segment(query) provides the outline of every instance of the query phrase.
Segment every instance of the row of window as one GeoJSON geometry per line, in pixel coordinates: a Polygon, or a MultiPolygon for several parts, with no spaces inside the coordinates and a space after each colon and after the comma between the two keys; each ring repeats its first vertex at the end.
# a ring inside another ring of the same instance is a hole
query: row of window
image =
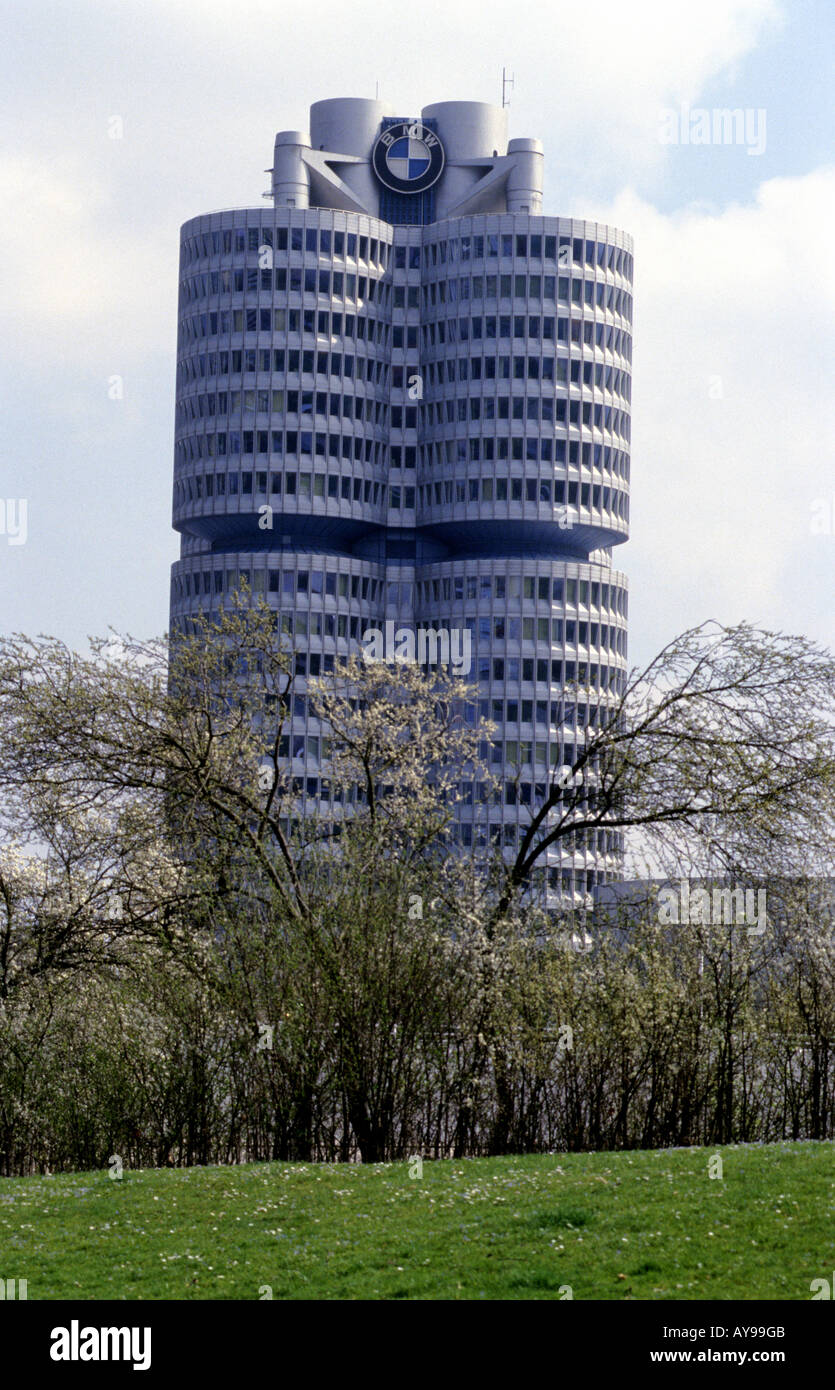
{"type": "MultiPolygon", "coordinates": [[[[420,370],[416,364],[391,364],[384,360],[363,355],[310,349],[247,348],[184,354],[178,363],[179,387],[207,378],[261,372],[344,377],[394,389],[412,388],[422,369],[424,381],[431,387],[456,382],[521,379],[565,382],[567,378],[574,384],[607,386],[608,378],[598,374],[617,370],[605,363],[596,363],[580,357],[526,356],[467,356],[441,357],[427,362],[420,370]]],[[[620,330],[612,330],[609,325],[609,332],[596,335],[596,346],[613,351],[616,337],[618,354],[622,345],[620,330]]],[[[629,376],[624,370],[621,375],[624,398],[630,399],[629,376]]],[[[606,329],[606,325],[596,324],[595,329],[606,329]]]]}
{"type": "MultiPolygon", "coordinates": [[[[546,658],[491,656],[480,656],[475,659],[470,678],[482,683],[531,683],[551,687],[574,683],[607,689],[617,688],[613,678],[619,674],[617,668],[599,664],[546,658]]],[[[626,632],[622,629],[615,629],[616,643],[612,650],[622,657],[626,657],[626,632]]]]}
{"type": "MultiPolygon", "coordinates": [[[[502,615],[494,617],[466,617],[456,623],[457,629],[468,631],[475,646],[482,642],[490,643],[491,653],[498,642],[607,649],[620,655],[625,654],[625,631],[616,625],[574,618],[534,618],[502,615]]],[[[291,637],[317,637],[361,641],[364,630],[374,620],[345,614],[312,611],[286,612],[280,614],[278,626],[281,632],[291,637]]],[[[215,570],[183,574],[175,580],[174,593],[183,600],[223,591],[225,577],[231,593],[238,571],[215,570]]],[[[256,570],[252,577],[254,594],[279,593],[280,571],[268,570],[266,583],[264,570],[256,570]]],[[[327,595],[336,597],[336,579],[340,580],[339,595],[347,597],[347,577],[325,573],[327,595]]],[[[312,578],[319,581],[318,588],[311,586],[310,592],[322,594],[322,572],[314,572],[312,578]]],[[[439,620],[432,623],[417,622],[420,628],[440,628],[439,620]]],[[[500,719],[494,702],[491,718],[500,719]]],[[[293,575],[285,575],[292,593],[293,575]]],[[[518,720],[518,713],[508,714],[506,718],[518,720]]]]}
{"type": "MultiPolygon", "coordinates": [[[[494,766],[510,765],[519,770],[527,766],[559,768],[570,766],[582,750],[556,731],[549,744],[544,740],[519,740],[483,742],[479,745],[479,759],[494,766]]],[[[526,793],[519,778],[504,784],[504,792],[500,781],[493,787],[479,780],[463,780],[455,790],[458,805],[469,806],[484,804],[515,806],[530,804],[530,783],[526,793]]],[[[277,723],[265,731],[267,743],[279,739],[277,754],[281,758],[308,758],[312,761],[331,756],[331,740],[328,735],[294,730],[286,734],[279,734],[277,723]]],[[[583,786],[581,782],[575,789],[564,788],[563,800],[583,799],[583,786]]],[[[582,841],[584,832],[578,832],[577,843],[582,841]]],[[[348,800],[356,800],[349,789],[348,800]]]]}
{"type": "Polygon", "coordinates": [[[272,227],[262,226],[217,230],[193,234],[182,240],[183,264],[212,256],[259,252],[260,247],[269,246],[277,251],[364,261],[385,268],[392,262],[394,270],[413,270],[496,258],[543,259],[561,266],[589,266],[607,270],[631,280],[633,273],[632,253],[609,243],[561,234],[491,232],[431,240],[427,237],[423,246],[393,246],[380,238],[317,226],[272,227]]]}
{"type": "MultiPolygon", "coordinates": [[[[602,663],[557,659],[518,657],[477,657],[466,680],[483,684],[528,684],[551,689],[575,684],[595,690],[620,691],[624,673],[620,668],[602,663]]],[[[506,750],[500,753],[501,743],[490,743],[490,759],[497,764],[515,761],[506,750]]],[[[303,668],[314,653],[296,653],[296,675],[308,674],[303,668]]],[[[620,632],[624,650],[618,654],[625,657],[626,633],[620,632]]],[[[427,664],[427,673],[435,668],[427,664]]]]}
{"type": "MultiPolygon", "coordinates": [[[[628,401],[631,397],[631,379],[629,373],[612,365],[578,357],[516,356],[458,357],[441,358],[426,365],[424,371],[429,386],[475,381],[510,380],[544,381],[605,389],[621,396],[628,401]]],[[[418,371],[416,367],[407,369],[407,381],[412,373],[418,371]]],[[[393,386],[402,385],[402,381],[393,379],[393,386]]]]}
{"type": "MultiPolygon", "coordinates": [[[[482,397],[473,395],[426,403],[424,415],[426,427],[439,426],[449,423],[502,420],[542,422],[552,424],[582,425],[626,437],[626,412],[613,406],[589,400],[568,399],[564,396],[547,396],[491,394],[482,397]]],[[[408,406],[405,415],[402,407],[392,406],[391,427],[402,427],[405,419],[408,428],[408,406]]]]}
{"type": "MultiPolygon", "coordinates": [[[[180,284],[181,303],[186,304],[224,294],[291,292],[321,295],[333,298],[364,302],[377,302],[387,309],[393,304],[400,307],[400,300],[392,295],[392,286],[365,275],[322,269],[292,267],[261,269],[222,269],[185,277],[180,284]]],[[[418,308],[418,291],[414,286],[414,297],[411,306],[418,308]]]]}
{"type": "MultiPolygon", "coordinates": [[[[573,318],[569,319],[557,318],[556,343],[569,343],[608,351],[630,363],[632,359],[632,341],[630,332],[599,320],[573,318]]],[[[470,342],[469,334],[464,340],[458,337],[458,320],[450,320],[424,326],[421,331],[424,339],[424,349],[427,354],[430,346],[434,348],[453,347],[462,341],[470,342]]],[[[543,337],[540,341],[550,341],[543,337]]]]}
{"type": "MultiPolygon", "coordinates": [[[[285,496],[306,499],[316,498],[410,510],[415,508],[416,500],[427,510],[465,503],[526,503],[609,512],[627,522],[629,518],[628,494],[601,484],[538,478],[479,478],[463,480],[439,480],[418,486],[382,483],[357,477],[304,472],[269,475],[269,497],[285,496]]],[[[243,496],[267,496],[268,474],[264,471],[242,473],[195,474],[175,482],[175,503],[179,507],[209,499],[243,496]]],[[[571,513],[560,521],[567,528],[573,523],[571,513]]],[[[268,517],[261,529],[272,529],[272,518],[268,517]]]]}
{"type": "MultiPolygon", "coordinates": [[[[528,820],[524,819],[519,826],[516,822],[481,824],[462,820],[451,824],[448,831],[451,841],[467,849],[483,850],[489,847],[516,850],[528,820]]],[[[531,874],[532,888],[547,886],[549,890],[583,894],[590,892],[596,884],[603,884],[617,876],[598,871],[551,867],[547,869],[533,870],[531,874]]],[[[589,841],[584,847],[591,852],[621,856],[622,846],[615,832],[588,831],[589,841]],[[597,838],[596,843],[591,841],[594,834],[597,838]]],[[[571,848],[566,835],[562,842],[562,858],[571,848]]],[[[530,802],[519,803],[525,806],[530,802]]]]}
{"type": "MultiPolygon", "coordinates": [[[[626,631],[618,625],[573,618],[549,618],[517,617],[504,614],[500,616],[474,618],[466,617],[455,622],[456,629],[469,632],[476,652],[481,644],[486,644],[492,658],[497,653],[497,644],[505,642],[553,647],[584,647],[605,648],[619,655],[625,655],[626,631]]],[[[436,619],[425,624],[419,619],[416,626],[445,631],[445,627],[436,619]]],[[[547,678],[547,659],[536,667],[546,674],[537,674],[536,680],[547,678]]],[[[284,618],[293,618],[292,614],[282,614],[282,629],[293,635],[292,622],[285,629],[284,618]]],[[[496,718],[495,709],[490,717],[496,718]]]]}
{"type": "MultiPolygon", "coordinates": [[[[386,446],[381,442],[346,433],[289,429],[285,430],[233,430],[182,436],[175,441],[175,461],[177,466],[198,460],[254,455],[309,456],[363,460],[383,465],[386,446]]],[[[506,435],[461,437],[422,444],[422,459],[428,469],[458,462],[537,461],[558,465],[578,461],[581,443],[591,457],[592,442],[535,435],[506,435]]],[[[588,402],[570,401],[566,420],[565,401],[556,401],[555,418],[558,423],[607,431],[629,441],[630,423],[626,412],[588,402]]],[[[356,398],[345,398],[354,402],[354,419],[366,418],[378,424],[385,418],[382,403],[356,398]]],[[[609,449],[609,457],[626,452],[600,444],[601,456],[609,449]]],[[[413,452],[405,466],[415,464],[413,452]]]]}
{"type": "MultiPolygon", "coordinates": [[[[631,320],[632,298],[627,292],[601,282],[585,281],[585,296],[578,294],[571,300],[576,305],[611,313],[631,320]]],[[[483,317],[485,338],[539,336],[539,332],[526,332],[524,328],[525,316],[488,314],[472,318],[473,324],[480,325],[483,317]]],[[[439,308],[450,306],[445,300],[439,298],[439,308]]],[[[481,330],[475,332],[475,326],[471,337],[482,337],[481,330]]],[[[578,291],[582,290],[582,282],[575,281],[578,291]]],[[[538,318],[531,321],[538,324],[538,318]]]]}
{"type": "MultiPolygon", "coordinates": [[[[322,415],[352,420],[388,427],[390,407],[387,402],[370,395],[331,393],[329,400],[327,392],[298,391],[294,389],[287,392],[280,390],[245,393],[245,410],[269,415],[304,416],[322,415]]],[[[242,416],[242,392],[235,391],[201,396],[182,397],[177,409],[178,421],[188,422],[202,418],[213,418],[218,415],[242,416]]]]}
{"type": "MultiPolygon", "coordinates": [[[[181,318],[182,345],[197,342],[209,336],[227,335],[231,333],[274,332],[302,333],[330,337],[343,337],[388,348],[399,335],[400,341],[394,341],[394,346],[404,346],[402,326],[393,334],[391,324],[369,317],[365,314],[339,313],[292,308],[288,309],[273,309],[221,310],[181,318]]],[[[417,329],[413,328],[406,336],[410,338],[409,347],[417,348],[417,329]]]]}
{"type": "MultiPolygon", "coordinates": [[[[622,692],[624,677],[622,668],[602,662],[517,657],[478,657],[466,679],[484,684],[495,682],[504,685],[510,683],[538,685],[549,689],[575,685],[597,691],[622,692]]],[[[336,657],[333,653],[308,651],[300,651],[293,654],[294,673],[298,677],[316,677],[333,673],[336,657]]],[[[198,631],[198,620],[182,615],[173,615],[172,626],[183,633],[198,631]]],[[[625,656],[626,634],[621,632],[620,637],[623,649],[618,655],[625,656]]],[[[427,673],[437,668],[427,663],[427,673]]]]}
{"type": "MultiPolygon", "coordinates": [[[[517,444],[512,451],[512,459],[552,463],[590,468],[593,456],[595,472],[629,481],[629,455],[623,451],[575,440],[560,440],[539,442],[538,452],[534,447],[536,440],[527,440],[524,454],[517,444]]],[[[198,474],[191,486],[186,478],[178,496],[194,501],[206,496],[282,494],[282,477],[294,476],[263,469],[251,474],[236,474],[208,475],[203,482],[198,474]],[[236,479],[227,484],[219,479],[227,477],[236,479]]],[[[421,447],[421,459],[429,471],[458,462],[492,462],[509,460],[509,449],[503,445],[497,450],[493,439],[448,441],[421,447]]],[[[317,445],[317,453],[380,465],[384,458],[384,446],[354,438],[331,435],[326,449],[317,445]]],[[[217,457],[211,436],[195,436],[178,442],[176,449],[176,472],[181,472],[189,463],[217,457]]],[[[508,500],[502,487],[492,492],[492,482],[477,493],[460,491],[464,480],[444,480],[443,500],[508,500]],[[453,495],[448,485],[454,482],[457,489],[453,495]]],[[[274,433],[268,447],[259,431],[257,453],[290,454],[299,448],[290,431],[288,448],[281,434],[274,433]]],[[[416,448],[391,446],[389,452],[391,470],[416,468],[416,448]]],[[[329,482],[327,495],[357,501],[371,502],[371,495],[347,488],[343,478],[338,488],[329,482]]],[[[283,490],[288,496],[296,493],[296,484],[288,481],[283,490]]],[[[562,498],[558,490],[554,493],[556,500],[572,501],[571,493],[562,498]]],[[[317,483],[315,495],[324,497],[323,485],[317,483]]],[[[311,453],[309,442],[304,439],[302,453],[311,453]]],[[[509,500],[522,500],[515,491],[509,500]]]]}
{"type": "Polygon", "coordinates": [[[509,233],[505,232],[449,238],[429,242],[424,247],[423,268],[483,259],[508,258],[550,260],[561,266],[595,266],[632,279],[633,259],[632,254],[609,243],[575,237],[564,234],[558,236],[538,233],[509,233]]]}
{"type": "MultiPolygon", "coordinates": [[[[453,701],[452,715],[459,717],[462,723],[474,727],[477,721],[489,719],[499,727],[511,724],[529,725],[558,732],[564,729],[603,729],[613,718],[611,703],[599,704],[594,701],[586,703],[571,703],[564,700],[552,701],[545,699],[493,699],[481,698],[476,701],[453,701]]],[[[315,705],[305,693],[296,693],[285,703],[277,702],[277,716],[284,720],[292,718],[293,723],[312,721],[318,729],[319,723],[315,705]]],[[[484,759],[489,758],[489,742],[484,745],[484,759]]]]}
{"type": "Polygon", "coordinates": [[[374,302],[384,309],[428,309],[472,301],[531,300],[612,309],[621,291],[604,281],[581,277],[516,274],[445,278],[420,285],[392,284],[354,273],[314,267],[273,267],[259,269],[227,268],[184,277],[179,288],[181,306],[224,295],[292,293],[352,301],[360,306],[366,302],[374,302]]]}
{"type": "MultiPolygon", "coordinates": [[[[426,382],[430,388],[467,382],[520,381],[552,383],[606,391],[630,401],[632,380],[627,370],[577,357],[525,356],[450,357],[426,364],[426,382]]],[[[289,374],[300,372],[338,378],[349,383],[356,381],[393,390],[411,390],[421,378],[416,365],[393,364],[390,368],[380,360],[349,354],[277,349],[261,351],[267,372],[284,373],[286,360],[289,374]]],[[[237,372],[241,372],[241,351],[195,356],[184,359],[178,397],[190,418],[205,418],[245,411],[271,412],[285,410],[284,390],[262,387],[183,396],[182,386],[205,377],[207,356],[215,360],[208,375],[214,375],[218,360],[237,359],[237,372]]],[[[303,390],[299,405],[287,404],[287,409],[309,413],[328,413],[326,394],[303,390]]],[[[254,364],[249,370],[255,371],[256,349],[245,354],[254,364]]]]}
{"type": "MultiPolygon", "coordinates": [[[[543,300],[548,303],[560,303],[607,307],[606,296],[600,292],[607,289],[607,282],[577,276],[547,276],[517,274],[507,275],[468,276],[431,281],[420,286],[423,310],[433,307],[478,300],[543,300]]],[[[408,298],[413,289],[416,295],[418,287],[395,286],[391,303],[396,308],[417,307],[417,302],[408,298]]]]}
{"type": "MultiPolygon", "coordinates": [[[[469,601],[511,600],[534,601],[549,605],[556,604],[617,614],[625,620],[628,615],[628,590],[614,582],[558,576],[463,574],[440,576],[412,583],[343,573],[331,570],[284,570],[260,567],[251,572],[234,568],[185,571],[174,577],[174,592],[179,599],[202,594],[233,592],[241,580],[256,593],[281,594],[287,603],[312,594],[356,600],[373,605],[384,602],[389,606],[411,607],[417,595],[418,603],[428,608],[432,604],[469,601]]],[[[307,629],[307,614],[295,613],[295,618],[306,626],[293,628],[293,612],[281,614],[282,630],[295,635],[324,635],[315,627],[307,629]]],[[[542,623],[562,622],[562,619],[524,617],[520,640],[533,640],[531,623],[537,621],[537,640],[548,640],[540,636],[542,623]]],[[[478,636],[491,635],[480,626],[491,618],[478,618],[478,636]]],[[[519,620],[504,615],[494,621],[513,624],[519,620]]],[[[518,636],[515,627],[509,627],[508,636],[518,636]]]]}
{"type": "MultiPolygon", "coordinates": [[[[275,497],[283,494],[288,497],[315,498],[360,503],[374,507],[383,505],[415,508],[415,487],[388,487],[380,482],[349,476],[307,473],[270,474],[270,496],[275,497]]],[[[175,483],[174,500],[179,507],[205,499],[267,495],[267,472],[249,473],[196,474],[175,483]]]]}
{"type": "Polygon", "coordinates": [[[423,348],[427,354],[432,349],[488,340],[529,341],[545,344],[556,343],[595,346],[595,328],[602,330],[597,336],[597,345],[609,349],[629,362],[631,361],[631,338],[627,332],[601,322],[597,324],[591,319],[542,317],[538,316],[509,316],[500,318],[498,334],[489,330],[496,327],[496,319],[476,317],[446,319],[423,324],[420,329],[423,348]]]}
{"type": "MultiPolygon", "coordinates": [[[[414,468],[420,462],[424,470],[432,474],[441,468],[449,469],[458,463],[476,461],[490,462],[496,457],[495,440],[488,437],[484,439],[456,439],[415,446],[389,445],[389,469],[414,468]]],[[[611,446],[578,439],[554,439],[553,454],[547,441],[540,445],[540,459],[557,465],[590,469],[629,481],[630,461],[628,452],[611,446]]],[[[346,435],[330,435],[326,452],[331,456],[377,463],[384,457],[384,445],[366,440],[346,435]]],[[[188,462],[218,456],[218,447],[209,436],[192,436],[177,441],[175,445],[176,470],[180,471],[188,462]]],[[[257,436],[257,453],[286,453],[282,432],[269,432],[272,437],[265,439],[261,430],[257,436]]],[[[256,492],[267,492],[266,471],[256,473],[256,492]]],[[[280,474],[277,481],[271,481],[269,491],[281,493],[280,474]]],[[[243,490],[250,493],[253,487],[243,484],[243,490]]],[[[253,453],[256,441],[253,437],[253,453]]]]}
{"type": "Polygon", "coordinates": [[[266,373],[313,374],[343,376],[367,381],[388,382],[389,364],[384,360],[366,356],[308,350],[276,348],[248,348],[205,353],[188,353],[178,361],[179,386],[210,377],[259,372],[266,373]]]}
{"type": "MultiPolygon", "coordinates": [[[[385,594],[385,581],[371,576],[349,575],[332,571],[285,571],[257,568],[252,572],[235,568],[215,568],[191,573],[187,570],[172,578],[173,594],[180,599],[193,595],[231,593],[243,582],[257,595],[266,592],[283,594],[286,600],[311,594],[322,594],[336,598],[347,597],[373,605],[381,601],[385,594]]],[[[292,626],[282,629],[292,633],[292,626]]],[[[314,635],[321,635],[311,629],[314,635]]]]}
{"type": "Polygon", "coordinates": [[[278,227],[255,226],[257,227],[227,229],[198,233],[182,239],[182,255],[184,263],[210,256],[257,252],[261,246],[267,245],[280,252],[292,251],[318,255],[333,255],[353,260],[358,259],[385,267],[388,263],[391,249],[390,244],[378,238],[355,233],[314,227],[278,227]]]}
{"type": "MultiPolygon", "coordinates": [[[[575,746],[569,742],[538,740],[499,740],[479,746],[482,759],[496,767],[522,769],[529,767],[556,769],[573,764],[576,754],[575,746]]],[[[489,791],[481,782],[462,782],[463,799],[459,804],[464,806],[488,802],[510,806],[530,805],[531,784],[514,780],[489,791]]],[[[330,759],[331,740],[328,736],[308,733],[286,733],[279,736],[277,754],[279,758],[315,762],[330,759]]],[[[576,793],[566,788],[564,795],[565,800],[573,799],[576,793]]]]}
{"type": "MultiPolygon", "coordinates": [[[[462,819],[449,825],[444,833],[449,840],[466,848],[507,847],[515,848],[526,821],[481,822],[462,819]]],[[[615,876],[601,871],[581,870],[553,866],[535,868],[531,873],[531,884],[555,890],[585,892],[615,876]]],[[[347,789],[325,777],[295,775],[288,779],[290,790],[300,799],[338,805],[347,804],[352,805],[363,799],[359,788],[347,789]]],[[[619,832],[588,829],[567,834],[551,852],[563,859],[567,852],[584,850],[593,853],[619,856],[623,849],[623,837],[619,832]]],[[[518,799],[505,805],[530,806],[542,802],[547,794],[547,783],[528,783],[519,781],[518,786],[518,799]]],[[[501,804],[502,788],[490,792],[485,783],[477,782],[475,786],[478,793],[475,805],[501,804]]],[[[515,782],[506,785],[517,787],[515,782]]]]}
{"type": "MultiPolygon", "coordinates": [[[[603,485],[556,480],[528,478],[481,478],[455,481],[445,480],[417,486],[418,498],[422,508],[444,507],[464,502],[501,502],[535,503],[587,510],[611,512],[626,522],[629,518],[629,498],[624,492],[603,485]]],[[[564,522],[567,528],[571,523],[572,517],[567,515],[564,522]]]]}
{"type": "MultiPolygon", "coordinates": [[[[225,416],[242,417],[246,414],[314,416],[380,421],[385,419],[393,429],[416,429],[418,425],[418,405],[385,404],[383,415],[368,396],[314,390],[250,388],[250,389],[180,395],[177,407],[177,423],[225,416]]],[[[424,421],[429,425],[481,420],[528,420],[552,423],[566,421],[566,397],[510,395],[507,389],[481,394],[424,401],[424,421]]],[[[576,362],[578,385],[581,365],[588,366],[589,389],[618,394],[613,388],[628,385],[614,369],[600,364],[576,362]]],[[[558,366],[561,383],[567,385],[567,360],[559,359],[548,366],[558,366]]],[[[582,421],[604,429],[600,422],[603,403],[595,404],[595,418],[582,421]]],[[[580,423],[579,399],[571,402],[578,410],[571,418],[573,423],[580,423]]],[[[526,362],[523,357],[519,362],[520,380],[532,380],[521,375],[526,362]]]]}
{"type": "MultiPolygon", "coordinates": [[[[227,433],[188,436],[175,441],[175,464],[179,468],[185,463],[198,460],[239,455],[245,453],[291,455],[315,453],[318,457],[338,457],[371,464],[381,469],[385,461],[386,445],[380,441],[358,436],[317,434],[315,440],[309,431],[263,431],[249,432],[232,431],[227,433]]],[[[237,483],[231,483],[228,489],[230,493],[237,493],[237,483]]],[[[252,490],[244,484],[242,491],[252,490]]]]}
{"type": "Polygon", "coordinates": [[[440,320],[422,325],[393,325],[364,315],[332,313],[310,309],[264,309],[224,310],[184,317],[181,321],[181,350],[206,338],[232,334],[285,332],[333,338],[346,338],[384,348],[417,350],[420,335],[425,350],[478,341],[527,340],[538,343],[572,343],[607,348],[631,362],[631,336],[613,325],[587,319],[532,315],[528,316],[476,316],[440,320]]]}
{"type": "Polygon", "coordinates": [[[423,604],[478,599],[483,601],[512,599],[533,600],[543,603],[556,603],[605,610],[618,614],[625,619],[628,615],[628,590],[614,582],[561,577],[492,574],[437,576],[431,579],[417,581],[418,598],[423,604]]]}

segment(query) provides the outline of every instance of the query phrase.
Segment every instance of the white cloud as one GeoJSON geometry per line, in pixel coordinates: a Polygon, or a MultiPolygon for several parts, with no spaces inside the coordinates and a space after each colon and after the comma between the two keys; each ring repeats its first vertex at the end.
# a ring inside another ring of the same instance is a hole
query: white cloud
{"type": "Polygon", "coordinates": [[[172,316],[170,297],[176,293],[176,279],[164,286],[168,304],[162,305],[162,267],[173,259],[176,274],[176,241],[166,254],[159,242],[147,234],[133,235],[122,227],[111,196],[98,180],[65,170],[62,174],[46,163],[22,154],[0,156],[0,202],[15,212],[7,221],[4,235],[3,288],[0,316],[6,338],[14,336],[18,357],[43,357],[45,340],[53,350],[74,354],[78,366],[87,358],[117,360],[121,354],[150,346],[172,316]]]}
{"type": "Polygon", "coordinates": [[[629,192],[597,215],[634,233],[636,250],[632,542],[615,560],[633,576],[633,615],[654,648],[675,629],[708,616],[734,620],[745,617],[835,641],[830,614],[808,577],[833,566],[835,539],[809,534],[813,499],[832,495],[830,422],[835,414],[835,395],[830,372],[835,279],[823,229],[835,218],[835,168],[764,183],[754,203],[718,211],[695,208],[667,216],[629,192]]]}

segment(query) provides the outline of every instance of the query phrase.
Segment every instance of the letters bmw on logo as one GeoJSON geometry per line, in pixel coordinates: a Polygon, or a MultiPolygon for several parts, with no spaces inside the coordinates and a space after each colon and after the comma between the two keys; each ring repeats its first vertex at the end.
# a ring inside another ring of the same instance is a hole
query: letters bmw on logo
{"type": "Polygon", "coordinates": [[[418,194],[435,184],[443,169],[445,156],[441,143],[437,136],[420,122],[405,121],[388,128],[381,133],[374,147],[372,161],[376,176],[385,187],[399,193],[418,194]]]}

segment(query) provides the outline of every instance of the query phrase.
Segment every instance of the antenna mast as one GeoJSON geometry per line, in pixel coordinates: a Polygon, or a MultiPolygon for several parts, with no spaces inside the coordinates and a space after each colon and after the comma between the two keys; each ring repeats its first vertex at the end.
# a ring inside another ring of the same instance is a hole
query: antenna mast
{"type": "Polygon", "coordinates": [[[503,65],[502,74],[502,108],[510,106],[510,97],[507,93],[509,88],[512,88],[515,84],[515,77],[512,75],[508,76],[505,68],[503,65]]]}

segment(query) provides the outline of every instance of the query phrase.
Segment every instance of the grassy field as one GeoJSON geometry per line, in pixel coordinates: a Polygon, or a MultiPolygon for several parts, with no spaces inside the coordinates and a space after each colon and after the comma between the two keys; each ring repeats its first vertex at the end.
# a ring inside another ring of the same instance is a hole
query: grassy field
{"type": "Polygon", "coordinates": [[[835,1265],[835,1152],[828,1142],[664,1151],[541,1156],[424,1163],[421,1177],[408,1163],[367,1166],[286,1164],[126,1172],[119,1182],[106,1171],[29,1179],[0,1179],[0,1278],[27,1278],[29,1299],[249,1299],[321,1299],[755,1299],[809,1299],[811,1279],[831,1276],[835,1265]],[[709,1176],[711,1157],[722,1157],[722,1177],[709,1176]]]}

